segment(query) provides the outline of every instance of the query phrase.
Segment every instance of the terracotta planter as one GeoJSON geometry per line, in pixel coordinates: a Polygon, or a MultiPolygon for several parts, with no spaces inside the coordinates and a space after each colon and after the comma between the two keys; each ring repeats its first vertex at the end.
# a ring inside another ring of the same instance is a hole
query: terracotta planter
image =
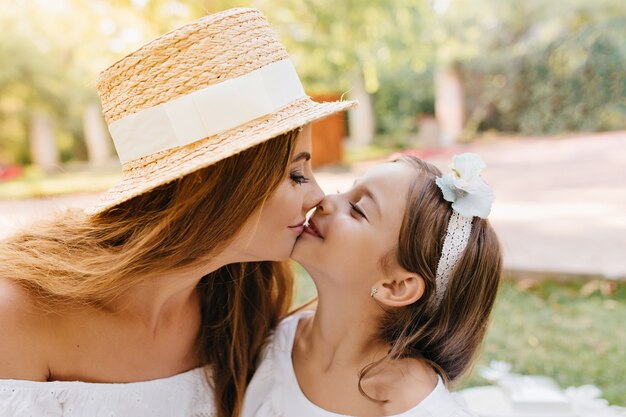
{"type": "MultiPolygon", "coordinates": [[[[312,144],[313,152],[312,165],[314,168],[324,165],[341,163],[343,156],[343,142],[346,135],[346,117],[345,112],[337,113],[318,121],[314,122],[312,126],[312,144]]],[[[327,94],[325,95],[316,95],[312,96],[313,100],[320,102],[331,101],[338,101],[342,97],[338,94],[327,94]]]]}

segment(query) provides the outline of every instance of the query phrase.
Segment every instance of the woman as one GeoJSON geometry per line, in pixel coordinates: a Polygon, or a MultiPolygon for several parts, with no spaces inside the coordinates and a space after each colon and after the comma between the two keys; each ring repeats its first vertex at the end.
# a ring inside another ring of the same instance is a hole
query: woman
{"type": "Polygon", "coordinates": [[[291,300],[292,276],[281,262],[287,259],[304,223],[305,214],[324,197],[310,173],[310,122],[352,106],[353,102],[315,103],[306,96],[286,52],[260,12],[252,9],[234,9],[202,18],[158,38],[112,65],[100,75],[98,85],[104,113],[123,167],[123,180],[104,195],[101,203],[86,213],[72,211],[31,227],[1,243],[0,256],[0,415],[180,416],[237,415],[264,338],[286,312],[291,300]]]}

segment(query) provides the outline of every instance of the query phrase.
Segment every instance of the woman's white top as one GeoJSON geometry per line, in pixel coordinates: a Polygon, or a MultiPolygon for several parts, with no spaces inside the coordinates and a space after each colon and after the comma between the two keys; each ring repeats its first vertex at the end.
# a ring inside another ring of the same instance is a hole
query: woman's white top
{"type": "Polygon", "coordinates": [[[92,383],[59,381],[41,382],[18,380],[0,380],[0,417],[214,417],[213,391],[208,382],[203,368],[197,368],[171,377],[141,382],[123,383],[92,383]]]}
{"type": "MultiPolygon", "coordinates": [[[[310,401],[301,390],[292,364],[292,350],[298,323],[301,318],[312,314],[312,312],[305,312],[289,317],[282,321],[271,338],[263,355],[262,361],[246,392],[243,408],[242,417],[346,417],[346,415],[334,413],[321,408],[310,401]]],[[[463,400],[459,394],[453,394],[448,391],[443,383],[442,379],[438,376],[438,383],[432,392],[416,406],[392,417],[473,417],[474,415],[467,409],[463,400]]]]}

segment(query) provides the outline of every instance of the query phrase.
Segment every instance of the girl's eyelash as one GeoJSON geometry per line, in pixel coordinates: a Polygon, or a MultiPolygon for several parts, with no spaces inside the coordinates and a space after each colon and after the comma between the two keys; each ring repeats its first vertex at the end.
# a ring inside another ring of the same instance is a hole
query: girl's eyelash
{"type": "Polygon", "coordinates": [[[308,183],[309,180],[310,179],[302,175],[297,172],[293,172],[291,173],[290,174],[290,179],[295,183],[299,185],[303,184],[304,183],[308,183]]]}
{"type": "Polygon", "coordinates": [[[367,218],[361,209],[355,204],[351,202],[349,203],[352,209],[353,210],[359,215],[362,217],[367,218]]]}

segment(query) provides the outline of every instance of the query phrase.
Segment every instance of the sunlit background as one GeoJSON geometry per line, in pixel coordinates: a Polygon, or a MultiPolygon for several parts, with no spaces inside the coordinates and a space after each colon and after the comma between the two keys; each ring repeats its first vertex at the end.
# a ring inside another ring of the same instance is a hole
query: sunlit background
{"type": "MultiPolygon", "coordinates": [[[[316,125],[314,141],[315,163],[320,182],[327,192],[347,187],[357,175],[373,163],[399,152],[413,153],[445,169],[452,154],[467,150],[482,154],[489,167],[484,175],[497,192],[492,221],[503,239],[507,274],[480,362],[483,366],[493,359],[511,362],[514,372],[548,375],[562,387],[595,384],[611,404],[626,405],[626,284],[626,184],[626,2],[622,0],[259,0],[255,1],[165,0],[0,0],[0,236],[67,205],[87,205],[119,178],[120,168],[100,111],[95,82],[98,72],[153,38],[203,15],[239,5],[261,8],[288,49],[308,94],[319,100],[358,99],[359,109],[316,125]]],[[[304,271],[300,271],[299,300],[315,295],[304,271]]],[[[465,386],[486,384],[476,372],[464,381],[465,386]]]]}

